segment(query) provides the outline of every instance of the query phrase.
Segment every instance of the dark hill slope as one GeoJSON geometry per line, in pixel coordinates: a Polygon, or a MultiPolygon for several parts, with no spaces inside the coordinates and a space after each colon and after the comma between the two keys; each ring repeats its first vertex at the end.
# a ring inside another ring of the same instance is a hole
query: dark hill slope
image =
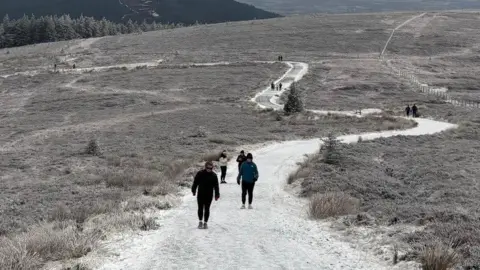
{"type": "Polygon", "coordinates": [[[104,17],[111,21],[120,22],[130,19],[138,21],[146,20],[150,21],[154,20],[158,22],[170,22],[190,24],[197,21],[203,23],[214,23],[218,22],[260,19],[278,17],[277,14],[262,10],[250,5],[237,2],[233,0],[156,0],[152,1],[148,0],[41,0],[4,0],[0,2],[0,17],[8,13],[11,18],[18,18],[26,14],[35,14],[36,16],[69,14],[73,17],[77,17],[82,14],[86,16],[92,16],[99,19],[104,17]]]}

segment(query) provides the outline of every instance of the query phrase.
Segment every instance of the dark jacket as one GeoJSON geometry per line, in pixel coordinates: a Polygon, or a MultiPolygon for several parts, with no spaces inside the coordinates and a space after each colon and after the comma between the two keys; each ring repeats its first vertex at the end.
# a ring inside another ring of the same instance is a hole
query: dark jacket
{"type": "Polygon", "coordinates": [[[244,155],[240,155],[237,157],[238,167],[240,168],[242,163],[246,160],[246,156],[244,155]]]}
{"type": "Polygon", "coordinates": [[[256,164],[253,162],[245,162],[241,165],[240,170],[237,179],[238,180],[242,179],[243,182],[247,183],[251,183],[256,182],[259,176],[258,170],[256,164]]]}
{"type": "Polygon", "coordinates": [[[192,186],[192,193],[197,194],[197,197],[208,198],[213,198],[214,193],[215,191],[215,197],[218,198],[220,197],[219,188],[219,184],[217,175],[213,172],[207,172],[206,170],[202,170],[198,172],[194,178],[194,182],[192,186]],[[198,192],[196,191],[198,187],[198,192]]]}

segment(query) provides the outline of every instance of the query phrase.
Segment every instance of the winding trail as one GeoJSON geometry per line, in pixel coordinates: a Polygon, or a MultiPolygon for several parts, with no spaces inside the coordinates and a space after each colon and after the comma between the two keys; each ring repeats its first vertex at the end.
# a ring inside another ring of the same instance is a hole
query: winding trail
{"type": "MultiPolygon", "coordinates": [[[[255,188],[254,210],[240,210],[240,189],[236,182],[236,165],[234,159],[229,165],[226,185],[221,185],[221,200],[213,203],[211,211],[210,228],[206,230],[197,230],[196,199],[189,194],[185,195],[183,204],[157,220],[161,226],[159,230],[142,233],[136,236],[110,242],[105,248],[119,256],[106,258],[96,269],[128,269],[135,270],[158,269],[343,269],[409,269],[401,263],[393,266],[365,250],[353,247],[349,243],[339,240],[339,235],[325,223],[308,220],[305,211],[306,201],[291,194],[285,190],[287,177],[307,155],[316,153],[323,142],[318,139],[273,143],[252,152],[259,168],[260,178],[255,188]]],[[[417,118],[418,126],[407,130],[376,132],[349,135],[338,137],[343,143],[357,143],[359,135],[365,140],[402,135],[413,136],[437,133],[457,126],[429,119],[417,118]]],[[[283,82],[285,91],[293,82],[300,80],[308,71],[308,64],[299,62],[285,62],[290,68],[275,83],[283,82]]],[[[268,87],[251,99],[263,108],[281,109],[275,96],[281,91],[272,91],[268,87]]],[[[350,112],[336,112],[346,114],[350,112]]]]}
{"type": "MultiPolygon", "coordinates": [[[[253,154],[259,168],[260,178],[255,186],[254,210],[240,210],[240,189],[235,180],[237,171],[235,161],[230,162],[226,185],[221,185],[221,200],[213,203],[211,211],[210,228],[206,230],[197,230],[196,199],[187,192],[180,207],[158,215],[158,223],[162,226],[158,230],[140,233],[105,243],[103,250],[117,255],[105,258],[105,254],[93,252],[84,259],[97,255],[101,260],[93,259],[91,267],[96,269],[129,270],[168,269],[356,269],[374,270],[387,269],[409,270],[402,262],[394,266],[364,248],[360,248],[342,240],[340,233],[331,229],[328,223],[309,220],[305,211],[306,200],[299,198],[285,190],[287,177],[307,155],[316,153],[323,142],[319,139],[312,139],[285,142],[272,143],[258,149],[244,149],[253,154]]],[[[356,143],[360,136],[364,140],[395,136],[415,136],[438,133],[457,126],[452,124],[428,119],[417,118],[418,126],[407,130],[376,132],[349,135],[338,137],[343,143],[356,143]]],[[[282,109],[282,105],[278,103],[278,97],[291,86],[293,82],[301,80],[308,71],[308,64],[300,62],[283,62],[290,67],[276,82],[284,85],[283,91],[271,91],[269,85],[251,100],[263,108],[282,109]]],[[[13,150],[20,144],[24,144],[52,133],[89,128],[104,127],[109,124],[133,120],[150,114],[143,113],[136,115],[123,116],[115,121],[109,119],[96,122],[53,128],[39,131],[3,146],[0,150],[6,151],[13,150]]],[[[102,71],[119,67],[118,66],[96,67],[85,69],[78,69],[74,72],[102,71]]],[[[352,112],[321,111],[312,110],[316,113],[336,113],[354,116],[352,112]]],[[[199,66],[229,65],[229,62],[194,64],[199,66]]],[[[127,68],[135,68],[140,64],[127,64],[127,68]]],[[[376,113],[380,110],[370,109],[366,113],[376,113]]],[[[160,111],[156,113],[167,113],[170,111],[160,111]]],[[[257,61],[256,63],[272,63],[257,61]]]]}
{"type": "Polygon", "coordinates": [[[417,15],[411,18],[410,18],[402,23],[392,30],[392,32],[383,49],[380,55],[381,58],[383,58],[385,52],[390,42],[394,35],[396,30],[398,30],[402,27],[406,25],[412,21],[423,16],[427,14],[428,13],[424,13],[417,15]]]}
{"type": "MultiPolygon", "coordinates": [[[[471,108],[480,108],[480,101],[471,101],[456,99],[446,91],[439,90],[439,87],[432,87],[427,84],[420,81],[415,74],[401,69],[394,66],[391,59],[386,59],[384,54],[391,40],[395,33],[395,31],[406,25],[416,19],[422,17],[428,13],[423,13],[418,15],[417,15],[410,18],[399,25],[393,30],[382,51],[380,55],[380,59],[391,71],[393,75],[407,79],[410,83],[414,85],[417,90],[424,93],[431,94],[437,96],[441,98],[446,102],[456,106],[471,108]]],[[[466,49],[461,52],[450,54],[447,56],[462,55],[467,53],[470,49],[466,49]]],[[[432,18],[432,21],[437,15],[436,13],[432,18]]]]}

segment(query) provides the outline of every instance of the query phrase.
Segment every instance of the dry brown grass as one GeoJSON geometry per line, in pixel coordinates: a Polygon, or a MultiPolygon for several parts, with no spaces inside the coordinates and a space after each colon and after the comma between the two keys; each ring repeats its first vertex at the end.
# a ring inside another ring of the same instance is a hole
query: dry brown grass
{"type": "Polygon", "coordinates": [[[236,143],[235,141],[230,139],[217,137],[211,137],[210,139],[209,137],[209,142],[216,143],[214,144],[229,145],[235,145],[236,143]]]}
{"type": "Polygon", "coordinates": [[[159,172],[155,172],[144,169],[127,168],[125,169],[107,169],[104,175],[105,182],[107,187],[117,187],[127,189],[134,187],[150,187],[162,185],[170,185],[163,175],[159,172]]]}
{"type": "Polygon", "coordinates": [[[78,223],[82,223],[86,221],[89,217],[100,214],[109,212],[116,207],[113,202],[98,201],[98,202],[91,204],[85,204],[74,206],[66,206],[65,204],[61,203],[55,208],[52,211],[49,216],[49,221],[65,221],[72,220],[78,223]]]}
{"type": "Polygon", "coordinates": [[[42,264],[41,258],[36,254],[29,252],[26,247],[24,242],[19,241],[15,241],[8,238],[4,237],[0,239],[0,269],[5,270],[36,270],[40,268],[42,264]]]}
{"type": "Polygon", "coordinates": [[[215,151],[213,152],[207,153],[202,156],[201,160],[204,161],[218,161],[220,157],[221,153],[221,151],[215,151]]]}
{"type": "Polygon", "coordinates": [[[194,163],[193,159],[181,159],[179,160],[175,160],[169,163],[164,170],[164,174],[167,179],[174,180],[176,179],[184,173],[188,168],[192,167],[194,163]]]}
{"type": "Polygon", "coordinates": [[[436,244],[425,247],[421,258],[422,268],[424,270],[446,270],[453,269],[460,260],[460,257],[455,250],[442,244],[436,244]]]}
{"type": "Polygon", "coordinates": [[[163,210],[171,208],[171,206],[168,202],[162,201],[157,198],[152,197],[148,196],[140,196],[142,197],[133,198],[129,199],[125,204],[123,208],[124,211],[143,211],[146,209],[154,209],[163,210]]]}
{"type": "Polygon", "coordinates": [[[20,270],[31,269],[39,269],[43,262],[50,260],[58,260],[76,258],[83,256],[93,249],[102,235],[98,230],[90,231],[79,231],[74,223],[51,223],[38,225],[25,233],[12,238],[4,238],[0,239],[0,269],[16,269],[20,270]]]}
{"type": "Polygon", "coordinates": [[[96,216],[91,218],[85,226],[85,227],[90,228],[95,228],[104,232],[113,232],[123,230],[136,230],[140,229],[145,230],[155,229],[157,227],[154,218],[148,217],[143,214],[134,212],[127,212],[118,210],[114,212],[96,216]]]}
{"type": "Polygon", "coordinates": [[[348,195],[342,192],[338,192],[336,193],[316,194],[310,199],[309,208],[309,214],[311,218],[316,219],[322,219],[330,217],[335,217],[343,215],[352,214],[356,213],[359,206],[359,200],[348,195]]]}
{"type": "Polygon", "coordinates": [[[303,178],[307,177],[311,175],[313,169],[314,169],[312,165],[316,164],[315,163],[314,161],[318,160],[320,156],[319,154],[315,154],[315,155],[308,156],[305,161],[298,163],[299,167],[293,172],[288,176],[287,181],[288,184],[291,184],[296,181],[303,178]]]}
{"type": "MultiPolygon", "coordinates": [[[[117,211],[110,213],[98,215],[85,222],[85,229],[78,227],[75,222],[70,221],[60,221],[42,224],[31,228],[28,232],[9,238],[6,237],[0,238],[0,269],[5,270],[32,270],[40,269],[44,262],[78,258],[85,255],[95,248],[106,232],[128,229],[152,230],[158,228],[158,225],[153,217],[148,217],[142,214],[121,211],[117,211]]],[[[149,203],[141,204],[135,201],[134,205],[127,203],[125,207],[125,211],[145,209],[149,207],[154,207],[159,208],[160,204],[149,203]]]]}
{"type": "Polygon", "coordinates": [[[100,239],[102,235],[98,230],[81,232],[72,223],[65,227],[56,228],[53,224],[45,224],[31,230],[24,235],[22,237],[25,242],[26,249],[30,252],[38,255],[45,260],[57,260],[82,257],[92,250],[100,239]]]}

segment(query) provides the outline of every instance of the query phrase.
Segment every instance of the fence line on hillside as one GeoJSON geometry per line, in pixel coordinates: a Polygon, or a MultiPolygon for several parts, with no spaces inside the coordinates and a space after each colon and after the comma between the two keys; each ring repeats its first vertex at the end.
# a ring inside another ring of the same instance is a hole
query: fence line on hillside
{"type": "Polygon", "coordinates": [[[379,60],[388,67],[389,67],[392,74],[409,80],[409,82],[413,84],[415,89],[421,92],[428,94],[434,95],[441,98],[445,100],[445,102],[449,103],[455,106],[458,106],[470,108],[480,108],[480,101],[474,101],[454,99],[451,95],[445,92],[438,89],[433,88],[424,83],[421,83],[416,76],[404,70],[394,67],[391,62],[382,55],[379,60]]]}

